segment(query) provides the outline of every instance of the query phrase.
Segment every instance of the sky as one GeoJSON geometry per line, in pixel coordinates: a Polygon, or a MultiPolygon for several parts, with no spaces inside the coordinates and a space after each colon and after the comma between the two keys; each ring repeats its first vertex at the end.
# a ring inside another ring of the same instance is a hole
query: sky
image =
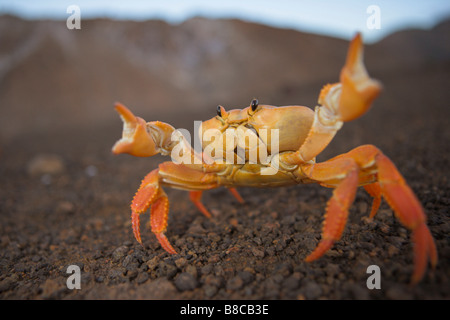
{"type": "Polygon", "coordinates": [[[235,18],[247,21],[270,25],[271,26],[327,35],[345,39],[349,39],[358,31],[362,33],[366,43],[374,43],[393,32],[409,28],[419,28],[428,29],[445,19],[450,17],[450,0],[290,0],[278,0],[274,1],[258,0],[158,0],[96,0],[0,0],[0,14],[12,14],[27,19],[67,19],[71,13],[66,10],[71,5],[77,5],[80,9],[81,20],[100,17],[131,20],[161,19],[173,24],[178,24],[192,17],[199,16],[210,18],[235,18]]]}

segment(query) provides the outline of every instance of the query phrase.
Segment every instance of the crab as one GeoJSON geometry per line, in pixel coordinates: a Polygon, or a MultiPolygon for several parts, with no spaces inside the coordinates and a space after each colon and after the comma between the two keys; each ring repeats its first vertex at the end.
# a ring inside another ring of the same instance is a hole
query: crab
{"type": "Polygon", "coordinates": [[[410,281],[417,284],[424,276],[428,263],[435,267],[438,259],[436,246],[426,222],[426,216],[420,202],[390,159],[373,145],[364,145],[320,163],[316,163],[316,156],[322,152],[345,122],[351,121],[366,113],[381,90],[381,84],[369,76],[363,62],[363,42],[359,32],[350,43],[345,64],[341,71],[339,82],[325,85],[320,92],[315,110],[297,105],[278,107],[260,104],[255,98],[245,109],[225,110],[224,106],[217,106],[217,116],[201,123],[199,131],[202,143],[202,151],[194,150],[185,138],[171,125],[158,121],[147,122],[134,114],[124,105],[117,103],[115,107],[123,122],[122,138],[116,142],[112,149],[114,154],[126,153],[139,157],[150,157],[157,154],[172,155],[172,161],[164,162],[145,176],[131,203],[132,230],[137,241],[142,244],[140,229],[140,215],[151,209],[150,220],[151,229],[163,249],[172,255],[178,253],[165,235],[168,224],[169,202],[163,186],[189,191],[190,199],[207,218],[212,216],[201,200],[203,191],[225,186],[243,204],[243,199],[237,191],[236,187],[277,187],[308,183],[315,183],[334,189],[328,202],[320,240],[317,246],[306,258],[307,263],[323,256],[341,237],[358,187],[362,186],[373,198],[369,219],[374,217],[384,197],[402,224],[411,231],[414,248],[414,269],[410,281]],[[175,149],[182,157],[183,161],[175,161],[173,156],[175,149]]]}

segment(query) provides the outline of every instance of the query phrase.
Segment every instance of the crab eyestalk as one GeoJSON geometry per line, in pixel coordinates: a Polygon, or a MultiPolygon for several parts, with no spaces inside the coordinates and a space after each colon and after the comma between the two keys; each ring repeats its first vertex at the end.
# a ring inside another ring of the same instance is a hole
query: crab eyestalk
{"type": "Polygon", "coordinates": [[[168,153],[171,146],[172,146],[171,135],[174,130],[174,128],[168,124],[159,121],[149,122],[148,123],[143,119],[134,115],[128,108],[118,102],[115,107],[123,122],[123,127],[122,138],[116,142],[112,149],[113,154],[127,153],[134,156],[143,157],[149,157],[160,153],[164,154],[168,153]]]}

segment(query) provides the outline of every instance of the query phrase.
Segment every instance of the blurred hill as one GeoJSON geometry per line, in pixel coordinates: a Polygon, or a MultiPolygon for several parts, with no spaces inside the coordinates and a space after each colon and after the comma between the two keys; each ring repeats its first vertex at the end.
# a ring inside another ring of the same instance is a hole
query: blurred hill
{"type": "MultiPolygon", "coordinates": [[[[102,125],[118,119],[113,109],[114,101],[120,101],[147,120],[163,120],[178,126],[186,119],[206,119],[214,115],[216,105],[221,104],[227,108],[244,107],[256,96],[264,104],[286,105],[299,103],[314,107],[320,89],[323,84],[336,81],[346,53],[348,42],[331,38],[233,20],[212,20],[196,18],[176,26],[160,21],[140,22],[104,20],[83,20],[81,30],[67,30],[65,21],[28,21],[10,16],[0,16],[0,141],[35,132],[47,132],[64,128],[102,125]]],[[[370,73],[376,78],[384,78],[422,69],[450,66],[450,22],[444,22],[430,31],[410,30],[394,34],[366,49],[366,64],[370,73]]]]}

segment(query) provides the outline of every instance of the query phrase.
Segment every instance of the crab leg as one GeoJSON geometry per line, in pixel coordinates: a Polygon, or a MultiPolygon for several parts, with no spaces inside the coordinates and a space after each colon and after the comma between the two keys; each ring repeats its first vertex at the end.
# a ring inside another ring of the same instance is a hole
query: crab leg
{"type": "Polygon", "coordinates": [[[169,207],[168,199],[165,193],[159,186],[159,169],[155,169],[144,178],[139,189],[134,197],[131,205],[132,215],[132,226],[133,232],[137,241],[142,244],[140,232],[140,214],[144,213],[151,205],[151,217],[150,222],[152,230],[163,248],[168,252],[174,254],[177,252],[175,250],[170,244],[164,234],[167,227],[167,223],[169,207]]]}
{"type": "MultiPolygon", "coordinates": [[[[194,204],[206,217],[210,218],[211,216],[210,212],[208,211],[201,201],[201,198],[203,191],[190,191],[189,195],[191,200],[194,204]]],[[[243,199],[235,188],[228,188],[229,190],[232,194],[240,203],[244,203],[243,199]]]]}
{"type": "Polygon", "coordinates": [[[151,208],[150,223],[152,232],[153,232],[164,250],[171,254],[177,254],[176,250],[172,247],[170,243],[164,234],[167,228],[168,223],[169,203],[167,196],[164,191],[160,188],[160,195],[158,199],[152,204],[151,208]]]}
{"type": "Polygon", "coordinates": [[[418,283],[425,273],[428,260],[430,260],[432,267],[436,266],[438,260],[436,247],[432,236],[426,224],[426,217],[419,201],[389,158],[380,152],[376,154],[375,159],[378,170],[378,178],[380,186],[380,193],[386,200],[402,224],[412,231],[412,236],[414,247],[414,261],[415,267],[412,279],[412,283],[418,283]]]}
{"type": "Polygon", "coordinates": [[[355,192],[358,185],[363,185],[368,193],[374,197],[370,218],[375,215],[381,201],[381,196],[385,199],[394,211],[397,217],[403,225],[412,231],[412,237],[414,245],[414,270],[411,281],[417,284],[422,278],[429,260],[433,268],[437,263],[437,252],[433,238],[426,224],[426,218],[421,205],[413,192],[390,159],[375,147],[371,145],[366,145],[354,149],[347,153],[336,157],[325,162],[312,165],[305,165],[301,168],[307,176],[326,186],[337,186],[332,197],[328,203],[322,235],[322,239],[318,246],[305,260],[312,261],[323,255],[341,235],[348,215],[348,209],[354,199],[355,192]]]}
{"type": "Polygon", "coordinates": [[[189,195],[190,197],[190,199],[194,204],[206,217],[210,218],[211,216],[210,212],[209,212],[200,200],[202,195],[203,191],[191,191],[189,195]]]}
{"type": "Polygon", "coordinates": [[[164,250],[172,254],[177,253],[164,234],[167,228],[168,223],[169,203],[167,195],[161,187],[162,184],[190,191],[190,198],[205,216],[211,217],[208,211],[200,201],[203,190],[217,187],[216,178],[214,174],[197,171],[181,164],[176,164],[172,162],[164,162],[159,165],[159,168],[152,171],[142,180],[140,187],[135,195],[131,204],[132,216],[132,227],[134,235],[137,241],[142,244],[140,232],[140,215],[151,208],[150,221],[151,230],[155,235],[164,250]]]}
{"type": "Polygon", "coordinates": [[[242,204],[246,202],[244,200],[239,193],[236,188],[228,188],[229,190],[239,203],[241,203],[242,204]]]}
{"type": "Polygon", "coordinates": [[[381,197],[382,195],[380,186],[378,182],[377,182],[372,183],[367,185],[364,185],[365,190],[374,198],[372,205],[371,212],[369,216],[369,218],[373,218],[377,212],[381,204],[381,197]]]}
{"type": "Polygon", "coordinates": [[[332,197],[328,201],[322,233],[322,238],[319,244],[316,248],[306,259],[307,262],[313,261],[321,257],[327,250],[331,248],[335,241],[339,240],[342,234],[346,224],[350,207],[354,200],[358,184],[358,175],[359,169],[356,163],[351,159],[339,159],[319,164],[312,166],[308,176],[315,180],[324,181],[328,184],[332,184],[340,180],[338,186],[334,189],[332,197]]]}
{"type": "Polygon", "coordinates": [[[137,241],[142,244],[140,232],[140,214],[144,213],[150,206],[154,202],[159,189],[158,174],[158,169],[155,169],[148,174],[142,181],[140,186],[133,199],[131,204],[132,218],[132,227],[134,235],[137,241]]]}

